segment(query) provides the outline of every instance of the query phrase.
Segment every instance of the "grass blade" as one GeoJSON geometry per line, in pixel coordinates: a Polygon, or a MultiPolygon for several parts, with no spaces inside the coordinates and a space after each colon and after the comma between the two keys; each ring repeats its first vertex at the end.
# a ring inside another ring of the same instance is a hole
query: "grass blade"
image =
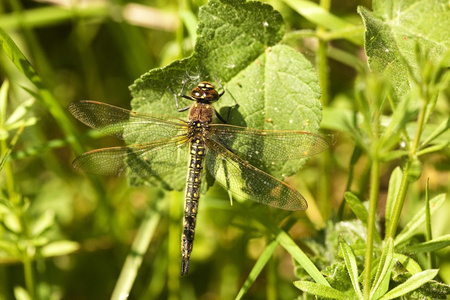
{"type": "MultiPolygon", "coordinates": [[[[424,224],[426,219],[425,210],[425,206],[408,222],[400,233],[396,237],[393,244],[397,245],[407,240],[415,234],[416,230],[424,224]]],[[[437,211],[444,203],[446,198],[446,194],[440,194],[430,200],[431,214],[437,211]]]]}
{"type": "Polygon", "coordinates": [[[275,235],[276,240],[282,245],[285,250],[291,254],[291,255],[305,270],[317,283],[324,285],[329,286],[329,284],[317,268],[308,257],[286,232],[279,228],[269,221],[267,219],[259,218],[259,220],[271,233],[275,235]]]}
{"type": "Polygon", "coordinates": [[[49,111],[67,136],[74,136],[76,137],[70,140],[72,146],[76,153],[80,153],[84,151],[82,145],[77,139],[67,115],[59,103],[45,86],[41,78],[30,63],[11,38],[1,27],[0,29],[0,39],[1,45],[6,54],[20,72],[26,76],[35,86],[38,90],[39,97],[37,98],[49,111]]]}
{"type": "Polygon", "coordinates": [[[263,252],[258,259],[247,278],[235,299],[242,299],[242,298],[246,293],[259,275],[264,267],[272,256],[276,248],[279,244],[278,241],[274,240],[266,246],[263,252]]]}

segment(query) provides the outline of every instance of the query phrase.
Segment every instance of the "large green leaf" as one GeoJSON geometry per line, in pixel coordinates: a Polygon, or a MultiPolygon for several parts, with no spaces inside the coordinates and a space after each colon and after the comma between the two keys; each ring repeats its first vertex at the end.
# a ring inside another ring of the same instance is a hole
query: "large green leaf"
{"type": "Polygon", "coordinates": [[[408,74],[407,63],[413,71],[417,69],[415,48],[417,44],[428,54],[429,59],[437,63],[450,46],[450,9],[446,0],[407,0],[403,1],[383,0],[377,0],[372,3],[374,11],[370,12],[362,7],[358,8],[366,27],[365,40],[365,48],[370,68],[382,74],[391,80],[398,95],[402,95],[408,92],[413,84],[408,74]]]}
{"type": "MultiPolygon", "coordinates": [[[[173,92],[179,93],[184,81],[188,80],[183,94],[188,94],[197,83],[205,80],[214,82],[218,91],[222,84],[226,93],[214,107],[223,116],[227,116],[228,108],[233,106],[228,124],[260,129],[293,130],[317,132],[321,121],[320,90],[317,77],[311,64],[304,56],[289,47],[278,44],[284,33],[284,25],[281,15],[270,6],[259,2],[229,1],[212,0],[200,9],[195,52],[188,58],[174,62],[163,68],[152,70],[142,76],[130,87],[133,96],[132,109],[138,111],[187,119],[187,112],[179,113],[176,108],[173,92]]],[[[269,164],[263,169],[273,175],[279,177],[297,172],[305,160],[293,161],[269,164]]],[[[180,189],[184,188],[185,166],[181,166],[161,179],[169,188],[180,189]]],[[[191,104],[189,100],[181,99],[179,107],[185,107],[191,104]]],[[[174,156],[182,157],[183,147],[174,156]]],[[[127,143],[146,142],[139,139],[127,143]]]]}

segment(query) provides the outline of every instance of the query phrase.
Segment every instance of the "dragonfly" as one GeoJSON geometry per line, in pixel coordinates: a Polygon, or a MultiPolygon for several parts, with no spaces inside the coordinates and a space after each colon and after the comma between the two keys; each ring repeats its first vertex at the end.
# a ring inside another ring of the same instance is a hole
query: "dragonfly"
{"type": "Polygon", "coordinates": [[[187,172],[185,196],[183,228],[181,242],[181,276],[187,275],[194,240],[199,198],[205,169],[221,185],[227,190],[243,198],[281,209],[293,211],[306,210],[308,206],[304,197],[295,188],[256,167],[274,161],[285,161],[306,158],[323,151],[329,146],[328,141],[321,135],[303,131],[287,130],[263,130],[231,125],[212,106],[226,92],[219,81],[222,92],[218,92],[212,83],[205,81],[200,82],[185,96],[184,91],[188,80],[185,80],[179,94],[174,94],[176,107],[179,112],[189,111],[187,120],[168,116],[131,111],[101,102],[87,100],[77,101],[70,104],[69,109],[73,116],[87,125],[104,133],[126,141],[131,140],[140,142],[130,145],[92,150],[77,157],[73,162],[73,167],[78,170],[92,174],[149,178],[154,177],[158,179],[172,172],[182,164],[187,172]],[[180,109],[178,101],[179,97],[192,101],[191,105],[180,109]],[[213,122],[216,116],[222,123],[213,122]]]}

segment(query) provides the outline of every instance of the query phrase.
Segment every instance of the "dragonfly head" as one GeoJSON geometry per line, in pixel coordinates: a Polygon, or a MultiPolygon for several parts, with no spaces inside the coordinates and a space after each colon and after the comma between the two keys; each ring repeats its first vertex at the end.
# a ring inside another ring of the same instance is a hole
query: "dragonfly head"
{"type": "Polygon", "coordinates": [[[214,85],[208,82],[204,81],[205,82],[200,82],[196,87],[191,90],[190,96],[194,99],[199,102],[205,103],[209,103],[217,101],[219,99],[219,95],[217,91],[215,90],[214,85]]]}

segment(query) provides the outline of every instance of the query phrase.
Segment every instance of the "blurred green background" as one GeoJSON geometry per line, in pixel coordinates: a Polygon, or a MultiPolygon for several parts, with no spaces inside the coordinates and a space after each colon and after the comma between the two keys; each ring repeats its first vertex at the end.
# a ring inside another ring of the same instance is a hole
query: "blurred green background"
{"type": "MultiPolygon", "coordinates": [[[[36,122],[24,128],[1,175],[3,200],[16,194],[16,203],[29,203],[24,214],[29,226],[42,221],[42,215],[48,215],[43,244],[53,241],[66,240],[77,242],[80,248],[69,255],[58,255],[65,251],[56,249],[57,255],[45,258],[38,255],[32,270],[38,295],[43,299],[109,299],[138,229],[147,212],[156,207],[160,211],[152,240],[136,279],[130,299],[230,299],[235,296],[269,238],[260,224],[252,219],[253,211],[261,210],[277,223],[286,213],[256,207],[249,203],[236,203],[230,207],[227,192],[216,186],[201,198],[196,237],[189,277],[179,278],[183,192],[168,192],[156,187],[128,187],[126,179],[89,176],[75,172],[70,165],[76,155],[69,146],[72,137],[63,131],[44,105],[37,100],[25,115],[36,122]]],[[[129,109],[131,99],[128,88],[141,74],[189,55],[193,50],[197,11],[205,1],[50,1],[0,0],[0,25],[12,38],[34,67],[51,93],[67,115],[68,125],[81,140],[86,150],[121,145],[121,141],[102,136],[74,119],[66,109],[70,102],[83,99],[96,100],[129,109]]],[[[312,159],[301,173],[289,179],[290,183],[299,189],[311,205],[307,213],[295,213],[296,223],[290,232],[295,240],[315,233],[338,208],[346,188],[347,167],[353,147],[349,138],[338,132],[333,132],[337,141],[333,146],[332,168],[327,170],[332,179],[328,186],[332,197],[315,196],[327,189],[321,180],[324,172],[319,166],[320,157],[312,159]]],[[[331,43],[328,63],[330,106],[348,108],[353,106],[350,100],[357,71],[365,59],[363,47],[343,40],[336,40],[331,43]]],[[[292,258],[279,247],[267,268],[251,288],[245,299],[274,299],[273,293],[281,299],[292,299],[301,293],[291,284],[295,279],[292,258]]],[[[9,82],[9,93],[5,111],[7,117],[22,103],[31,97],[26,89],[34,90],[33,86],[16,68],[4,54],[0,52],[0,83],[9,82]]],[[[13,288],[26,285],[23,265],[16,258],[3,254],[0,249],[0,299],[13,299],[13,288]]],[[[432,156],[428,164],[442,168],[424,168],[423,175],[436,178],[430,183],[435,194],[448,190],[448,156],[432,156]]],[[[315,30],[316,26],[298,14],[283,1],[266,1],[280,12],[285,20],[287,32],[302,29],[315,30]]],[[[370,9],[370,1],[334,1],[330,10],[342,19],[357,25],[362,23],[355,10],[359,4],[370,9]]],[[[307,37],[286,42],[315,62],[316,40],[307,37]]],[[[413,185],[408,208],[412,214],[424,189],[423,182],[413,185]]],[[[367,186],[367,162],[361,161],[356,170],[361,175],[356,184],[367,186]]],[[[384,198],[391,168],[387,166],[382,171],[380,198],[384,198]]],[[[446,216],[448,205],[436,230],[441,233],[449,225],[446,216]]],[[[0,229],[0,236],[11,237],[6,229],[0,229]]],[[[449,263],[440,266],[448,273],[449,263]]]]}

